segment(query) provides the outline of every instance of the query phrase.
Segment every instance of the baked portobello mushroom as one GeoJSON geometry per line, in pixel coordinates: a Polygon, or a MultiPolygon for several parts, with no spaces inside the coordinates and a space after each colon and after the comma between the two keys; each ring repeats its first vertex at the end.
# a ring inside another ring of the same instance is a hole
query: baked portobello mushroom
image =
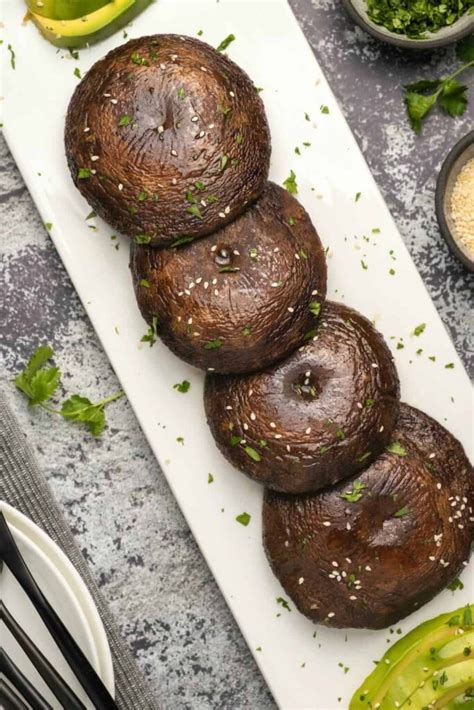
{"type": "Polygon", "coordinates": [[[350,476],[370,463],[388,444],[397,417],[399,402],[399,383],[393,359],[382,337],[367,319],[356,311],[341,304],[326,302],[322,309],[320,318],[311,332],[312,339],[282,362],[255,374],[237,376],[207,375],[204,398],[208,423],[220,450],[238,468],[259,482],[273,489],[289,493],[301,493],[315,491],[350,476]]]}
{"type": "Polygon", "coordinates": [[[229,373],[253,371],[280,360],[301,344],[314,327],[326,292],[326,267],[324,250],[309,217],[301,205],[285,190],[269,182],[260,198],[232,223],[220,229],[210,237],[175,249],[157,249],[131,244],[131,267],[136,297],[143,317],[150,323],[156,318],[158,334],[169,348],[182,359],[200,368],[229,373]]]}
{"type": "Polygon", "coordinates": [[[187,237],[200,237],[218,229],[241,213],[263,190],[269,169],[270,137],[262,101],[247,74],[223,54],[197,39],[173,35],[156,35],[132,40],[111,51],[91,68],[74,93],[67,112],[65,135],[66,154],[73,181],[97,214],[118,230],[141,243],[162,246],[187,237]]]}
{"type": "Polygon", "coordinates": [[[469,557],[473,531],[473,470],[459,441],[431,417],[408,405],[401,404],[399,417],[389,445],[383,454],[358,476],[320,494],[292,497],[269,491],[265,493],[263,511],[263,536],[265,549],[273,571],[300,611],[314,621],[330,626],[379,629],[394,624],[431,599],[455,578],[469,557]]]}

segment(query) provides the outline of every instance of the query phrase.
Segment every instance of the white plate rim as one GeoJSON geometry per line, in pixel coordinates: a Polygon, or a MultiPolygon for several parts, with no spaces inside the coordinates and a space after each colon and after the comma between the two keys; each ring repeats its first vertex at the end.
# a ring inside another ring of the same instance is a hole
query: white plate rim
{"type": "Polygon", "coordinates": [[[79,609],[86,629],[92,640],[97,659],[99,675],[110,693],[115,696],[114,670],[110,648],[104,626],[91,595],[81,577],[66,555],[52,539],[37,525],[25,515],[5,501],[0,501],[0,509],[4,514],[8,523],[34,547],[47,563],[64,582],[64,587],[73,599],[75,604],[79,609]]]}

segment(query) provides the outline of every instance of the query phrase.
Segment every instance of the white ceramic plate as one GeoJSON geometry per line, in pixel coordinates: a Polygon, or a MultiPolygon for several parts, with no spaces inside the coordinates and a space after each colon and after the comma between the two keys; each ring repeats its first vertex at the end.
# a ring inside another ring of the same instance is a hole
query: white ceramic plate
{"type": "MultiPolygon", "coordinates": [[[[5,516],[18,547],[35,580],[71,633],[112,695],[114,694],[114,678],[111,654],[104,628],[91,596],[78,573],[60,548],[37,526],[25,516],[4,502],[0,502],[0,509],[5,516]]],[[[93,707],[31,603],[10,571],[5,567],[0,578],[0,590],[2,599],[13,616],[77,695],[88,708],[93,707]]],[[[61,706],[8,631],[2,628],[2,645],[14,661],[55,710],[61,706]]]]}
{"type": "MultiPolygon", "coordinates": [[[[81,53],[77,63],[45,42],[31,24],[22,25],[23,7],[19,0],[4,3],[4,38],[16,51],[16,70],[4,62],[3,117],[5,136],[45,223],[54,223],[50,233],[114,368],[207,561],[279,705],[287,709],[344,707],[356,687],[386,648],[390,632],[340,631],[316,628],[296,612],[283,611],[275,601],[283,592],[269,569],[261,544],[261,488],[228,465],[217,451],[205,421],[202,399],[203,374],[184,364],[159,343],[152,348],[139,342],[146,329],[135,304],[128,267],[127,240],[110,241],[111,228],[96,219],[97,231],[89,230],[85,218],[91,210],[71,183],[65,160],[62,138],[67,104],[77,82],[72,70],[78,64],[83,73],[106,52],[123,41],[121,33],[81,53]],[[186,377],[193,385],[186,396],[174,390],[172,386],[186,377]],[[234,518],[245,510],[253,516],[248,527],[242,527],[234,518]],[[214,474],[214,484],[208,485],[208,471],[214,474]],[[345,675],[339,663],[351,669],[345,675]]],[[[299,195],[329,250],[329,296],[354,306],[376,322],[394,351],[402,385],[403,399],[436,417],[470,448],[471,390],[469,380],[317,62],[285,0],[200,1],[161,0],[144,12],[128,30],[129,38],[160,31],[194,35],[203,30],[202,39],[215,46],[231,32],[237,37],[228,54],[247,71],[262,91],[272,132],[273,148],[271,178],[280,184],[294,169],[299,187],[299,195]],[[415,326],[426,322],[425,332],[417,337],[412,334],[415,326]],[[405,348],[396,349],[402,337],[405,348]],[[302,157],[293,151],[300,145],[302,157]]],[[[465,588],[453,597],[447,590],[401,625],[404,631],[425,619],[468,601],[472,594],[472,565],[463,575],[465,588]]]]}

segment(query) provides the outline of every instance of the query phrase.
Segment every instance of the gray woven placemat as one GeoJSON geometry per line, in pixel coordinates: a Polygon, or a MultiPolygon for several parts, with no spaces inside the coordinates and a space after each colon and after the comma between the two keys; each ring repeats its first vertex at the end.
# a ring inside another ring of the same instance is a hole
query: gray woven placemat
{"type": "Polygon", "coordinates": [[[120,635],[118,628],[102,595],[91,575],[87,565],[75,542],[67,523],[52,495],[50,488],[39,469],[32,450],[7,403],[4,393],[0,389],[0,498],[23,513],[41,527],[64,551],[80,574],[92,595],[106,630],[113,658],[116,692],[116,701],[122,710],[156,710],[158,707],[129,650],[120,635]]]}

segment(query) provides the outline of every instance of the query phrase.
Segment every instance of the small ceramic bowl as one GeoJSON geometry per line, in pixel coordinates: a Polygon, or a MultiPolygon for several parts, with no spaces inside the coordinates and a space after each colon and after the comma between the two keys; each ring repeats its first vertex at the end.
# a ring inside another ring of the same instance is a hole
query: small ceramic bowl
{"type": "Polygon", "coordinates": [[[412,39],[405,35],[392,32],[372,21],[367,14],[367,0],[342,0],[343,5],[356,24],[379,40],[403,48],[419,50],[439,48],[458,41],[474,31],[474,15],[467,13],[451,25],[441,29],[435,33],[427,33],[426,39],[412,39]]]}
{"type": "Polygon", "coordinates": [[[474,159],[474,130],[457,142],[446,158],[440,171],[437,182],[435,201],[436,214],[441,232],[452,251],[458,258],[470,271],[474,272],[474,259],[469,256],[467,252],[454,237],[455,232],[450,207],[453,188],[459,173],[469,160],[474,159]]]}

